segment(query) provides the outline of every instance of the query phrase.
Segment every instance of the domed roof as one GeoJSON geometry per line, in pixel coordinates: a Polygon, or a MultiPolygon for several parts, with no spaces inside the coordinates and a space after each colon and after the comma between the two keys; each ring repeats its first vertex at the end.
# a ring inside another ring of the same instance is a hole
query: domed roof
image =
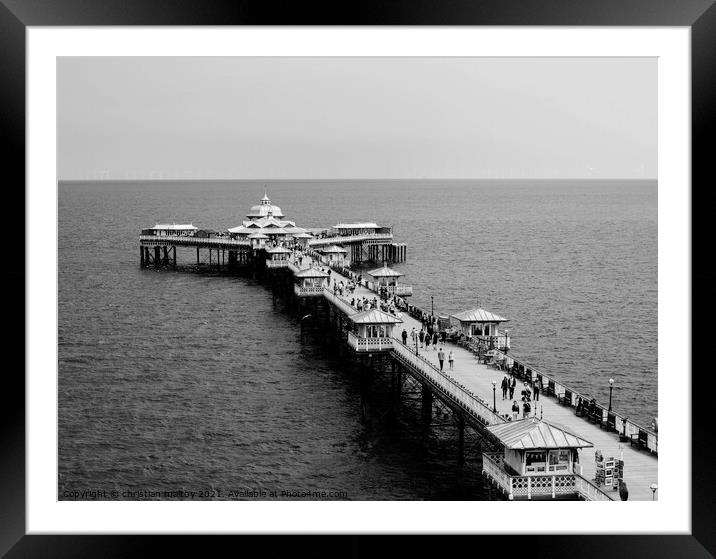
{"type": "Polygon", "coordinates": [[[250,213],[245,216],[251,219],[256,219],[270,216],[278,218],[284,217],[280,207],[271,204],[271,201],[266,192],[264,196],[261,200],[260,204],[252,207],[250,213]]]}

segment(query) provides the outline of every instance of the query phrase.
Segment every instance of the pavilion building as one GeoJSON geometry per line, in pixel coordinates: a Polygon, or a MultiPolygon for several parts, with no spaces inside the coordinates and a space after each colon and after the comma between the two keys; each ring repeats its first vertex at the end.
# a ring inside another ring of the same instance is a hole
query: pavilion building
{"type": "Polygon", "coordinates": [[[398,280],[403,274],[387,266],[386,262],[383,267],[369,271],[368,274],[373,278],[376,285],[376,291],[380,294],[382,290],[389,295],[406,296],[412,295],[412,286],[402,285],[398,285],[398,280]]]}
{"type": "Polygon", "coordinates": [[[163,236],[193,236],[198,229],[192,224],[177,224],[173,223],[171,224],[157,224],[151,228],[142,230],[142,234],[146,235],[163,236]]]}
{"type": "Polygon", "coordinates": [[[498,330],[499,325],[509,320],[489,311],[479,308],[474,308],[450,316],[451,324],[457,328],[461,334],[468,338],[476,338],[487,344],[492,349],[494,348],[502,350],[509,349],[510,345],[509,331],[504,329],[504,333],[498,330]]]}
{"type": "Polygon", "coordinates": [[[328,287],[328,282],[329,274],[316,267],[312,267],[307,269],[296,272],[294,276],[296,282],[294,286],[294,293],[299,297],[323,296],[324,288],[328,287]]]}
{"type": "Polygon", "coordinates": [[[521,420],[491,425],[486,428],[489,433],[497,439],[504,448],[503,453],[483,453],[483,473],[501,490],[511,499],[576,499],[589,482],[581,477],[581,469],[579,465],[579,452],[580,448],[593,447],[592,443],[561,427],[535,417],[521,420]]]}
{"type": "Polygon", "coordinates": [[[380,228],[375,222],[360,222],[356,223],[339,223],[332,227],[334,234],[340,236],[367,235],[375,234],[380,228]]]}
{"type": "Polygon", "coordinates": [[[327,260],[328,265],[343,266],[349,266],[349,260],[347,256],[348,251],[341,247],[335,245],[331,245],[324,248],[318,249],[318,252],[322,254],[327,260]]]}
{"type": "Polygon", "coordinates": [[[243,221],[241,225],[227,230],[232,238],[243,239],[249,239],[251,235],[258,234],[266,235],[269,241],[281,242],[286,241],[293,241],[297,235],[306,233],[306,229],[296,226],[295,222],[282,219],[284,215],[280,207],[272,204],[266,192],[259,204],[252,207],[250,212],[245,216],[249,219],[243,221]]]}
{"type": "Polygon", "coordinates": [[[289,258],[293,251],[284,247],[273,247],[266,250],[267,255],[266,266],[268,268],[277,268],[288,267],[289,263],[289,258]]]}
{"type": "Polygon", "coordinates": [[[372,309],[353,314],[348,317],[353,326],[353,330],[348,333],[348,343],[356,352],[373,352],[388,351],[393,348],[393,338],[392,334],[394,326],[403,322],[402,320],[392,315],[376,309],[372,309]]]}

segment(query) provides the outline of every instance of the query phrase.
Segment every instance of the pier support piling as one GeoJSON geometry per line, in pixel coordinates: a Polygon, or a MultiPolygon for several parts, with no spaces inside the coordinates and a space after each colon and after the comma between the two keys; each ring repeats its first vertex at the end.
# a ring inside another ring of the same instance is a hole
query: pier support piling
{"type": "Polygon", "coordinates": [[[458,455],[457,459],[459,464],[464,464],[464,440],[465,422],[463,418],[459,416],[458,421],[458,455]]]}
{"type": "Polygon", "coordinates": [[[423,384],[421,389],[422,403],[422,416],[425,423],[429,428],[432,418],[433,398],[433,394],[429,387],[423,384]]]}

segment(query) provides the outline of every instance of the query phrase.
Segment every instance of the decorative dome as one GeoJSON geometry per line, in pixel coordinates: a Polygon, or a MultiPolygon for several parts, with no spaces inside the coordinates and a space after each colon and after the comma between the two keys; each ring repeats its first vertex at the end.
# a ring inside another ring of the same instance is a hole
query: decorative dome
{"type": "Polygon", "coordinates": [[[260,204],[252,207],[250,213],[245,216],[251,219],[258,219],[266,217],[271,217],[280,218],[284,217],[280,207],[271,204],[271,201],[265,191],[265,196],[261,199],[260,204]]]}

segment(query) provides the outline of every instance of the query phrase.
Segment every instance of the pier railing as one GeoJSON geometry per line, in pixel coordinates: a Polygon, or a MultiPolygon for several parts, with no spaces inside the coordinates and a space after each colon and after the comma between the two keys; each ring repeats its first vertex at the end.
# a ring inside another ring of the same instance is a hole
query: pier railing
{"type": "Polygon", "coordinates": [[[381,337],[361,338],[357,336],[352,332],[348,332],[348,345],[357,351],[367,352],[370,351],[385,351],[393,349],[393,338],[385,337],[381,337]]]}
{"type": "Polygon", "coordinates": [[[314,239],[309,239],[308,244],[310,247],[334,244],[350,243],[361,241],[371,241],[392,240],[393,236],[392,233],[379,233],[369,234],[362,234],[346,236],[334,235],[336,236],[330,236],[314,239]]]}
{"type": "Polygon", "coordinates": [[[435,390],[446,396],[454,403],[482,425],[488,425],[502,423],[506,421],[503,417],[493,411],[490,407],[461,384],[445,373],[441,371],[430,362],[421,356],[416,354],[406,345],[396,338],[393,338],[393,354],[402,362],[407,365],[435,390]]]}
{"type": "Polygon", "coordinates": [[[227,238],[219,238],[179,236],[164,235],[160,236],[150,235],[140,235],[140,241],[143,245],[158,246],[168,246],[173,245],[211,247],[222,248],[249,247],[251,241],[227,238]]]}
{"type": "Polygon", "coordinates": [[[331,303],[344,313],[345,315],[350,316],[357,313],[357,309],[353,308],[349,303],[345,301],[339,296],[334,294],[329,288],[323,287],[322,290],[324,297],[331,303]]]}
{"type": "Polygon", "coordinates": [[[509,350],[510,348],[510,337],[498,331],[498,334],[493,336],[485,336],[479,335],[473,336],[484,344],[487,348],[491,349],[504,350],[505,348],[509,350]]]}
{"type": "MultiPolygon", "coordinates": [[[[595,404],[593,415],[585,414],[585,419],[594,421],[616,433],[625,441],[632,441],[658,455],[658,437],[657,433],[640,425],[624,416],[600,404],[595,404]]],[[[501,358],[506,357],[513,362],[512,373],[530,382],[538,383],[542,392],[555,397],[564,405],[575,408],[580,397],[584,406],[588,406],[592,397],[581,393],[556,380],[533,367],[529,366],[523,361],[505,353],[499,350],[494,351],[501,358]]]]}
{"type": "Polygon", "coordinates": [[[512,475],[506,471],[503,455],[499,453],[482,453],[483,466],[482,470],[485,475],[496,484],[498,488],[515,499],[529,499],[547,496],[552,498],[577,494],[586,500],[595,501],[612,501],[611,496],[578,474],[574,473],[539,475],[530,476],[512,475]]]}
{"type": "Polygon", "coordinates": [[[268,259],[270,260],[266,260],[266,267],[269,268],[279,268],[288,267],[289,265],[289,260],[286,259],[282,260],[276,260],[268,259]]]}
{"type": "Polygon", "coordinates": [[[596,501],[613,501],[614,499],[607,493],[597,486],[585,478],[575,473],[575,487],[577,491],[585,500],[596,501]]]}
{"type": "Polygon", "coordinates": [[[306,286],[294,285],[294,292],[297,296],[301,297],[312,296],[320,296],[323,294],[324,288],[323,286],[306,286]]]}

